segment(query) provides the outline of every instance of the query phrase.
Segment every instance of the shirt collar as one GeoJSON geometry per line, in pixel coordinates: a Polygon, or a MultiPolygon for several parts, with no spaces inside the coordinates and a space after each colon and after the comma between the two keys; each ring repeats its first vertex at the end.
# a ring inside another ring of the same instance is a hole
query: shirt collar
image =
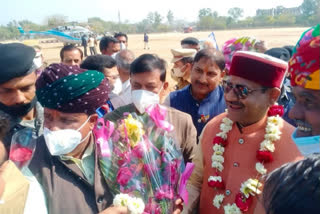
{"type": "Polygon", "coordinates": [[[130,85],[130,79],[126,80],[123,84],[122,82],[122,91],[125,91],[130,85]]]}
{"type": "Polygon", "coordinates": [[[192,88],[191,90],[192,85],[191,84],[186,87],[189,87],[188,90],[191,96],[195,101],[200,103],[209,101],[211,102],[215,99],[216,99],[218,94],[219,94],[220,89],[220,85],[219,85],[207,95],[208,96],[203,99],[204,100],[198,101],[197,98],[196,100],[192,94],[192,88]]]}
{"type": "Polygon", "coordinates": [[[267,115],[265,115],[262,119],[255,123],[251,125],[241,128],[241,132],[240,130],[237,125],[238,124],[234,124],[237,128],[238,131],[243,134],[248,134],[256,132],[261,129],[265,129],[267,122],[267,115]]]}
{"type": "MultiPolygon", "coordinates": [[[[94,150],[93,144],[94,143],[90,142],[81,159],[79,160],[82,160],[92,155],[94,150]]],[[[73,156],[60,155],[61,160],[72,160],[77,158],[71,157],[73,156]]]]}

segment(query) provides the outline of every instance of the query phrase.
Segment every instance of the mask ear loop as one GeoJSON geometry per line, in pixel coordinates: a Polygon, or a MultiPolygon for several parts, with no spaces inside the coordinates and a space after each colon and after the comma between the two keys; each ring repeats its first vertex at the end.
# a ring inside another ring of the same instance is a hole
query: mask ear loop
{"type": "MultiPolygon", "coordinates": [[[[90,119],[91,117],[90,115],[85,122],[75,131],[78,131],[79,132],[90,119]]],[[[92,131],[92,130],[89,132],[88,133],[86,136],[87,137],[85,137],[79,142],[82,143],[83,142],[91,135],[92,131]]]]}
{"type": "Polygon", "coordinates": [[[90,120],[91,116],[90,115],[87,119],[76,131],[80,131],[89,120],[90,120]]]}

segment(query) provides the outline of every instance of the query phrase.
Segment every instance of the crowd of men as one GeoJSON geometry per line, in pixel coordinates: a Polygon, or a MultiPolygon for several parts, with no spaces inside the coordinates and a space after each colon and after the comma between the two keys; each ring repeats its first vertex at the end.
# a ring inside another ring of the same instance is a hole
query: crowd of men
{"type": "MultiPolygon", "coordinates": [[[[176,198],[174,214],[180,213],[273,214],[320,213],[320,154],[320,136],[320,24],[304,32],[296,45],[267,49],[262,41],[251,42],[248,38],[242,46],[237,38],[227,41],[221,51],[214,48],[201,47],[198,39],[191,37],[181,40],[181,48],[171,50],[173,67],[168,74],[166,62],[157,55],[147,53],[137,56],[128,49],[128,36],[123,33],[103,37],[98,45],[101,54],[97,54],[95,37],[83,38],[84,53],[79,47],[71,45],[64,46],[60,52],[60,62],[44,66],[40,47],[31,47],[18,43],[0,44],[0,213],[103,213],[129,213],[127,207],[112,207],[113,197],[100,169],[95,139],[92,131],[99,117],[115,122],[123,118],[126,113],[144,114],[146,108],[152,104],[160,104],[162,99],[167,111],[166,120],[173,125],[178,146],[181,150],[185,162],[193,162],[195,166],[187,185],[189,196],[188,204],[176,198]],[[8,160],[13,135],[25,128],[32,128],[37,138],[36,147],[29,165],[20,171],[8,160]],[[177,83],[175,89],[167,97],[165,92],[169,85],[167,75],[171,76],[177,83]],[[87,55],[86,45],[90,48],[91,56],[87,55]],[[264,183],[263,190],[258,183],[264,183]]],[[[148,39],[144,38],[148,50],[148,39]]]]}

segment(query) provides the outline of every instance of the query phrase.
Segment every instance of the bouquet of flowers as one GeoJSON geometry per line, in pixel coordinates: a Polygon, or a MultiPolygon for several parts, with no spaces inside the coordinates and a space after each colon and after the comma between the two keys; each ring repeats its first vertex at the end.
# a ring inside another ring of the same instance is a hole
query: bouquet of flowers
{"type": "Polygon", "coordinates": [[[138,115],[134,113],[125,115],[124,119],[120,120],[115,124],[109,121],[99,120],[94,131],[100,151],[100,165],[105,179],[114,196],[114,206],[127,206],[131,213],[160,214],[173,212],[174,206],[174,201],[180,196],[187,204],[187,199],[186,182],[190,175],[193,169],[193,164],[185,166],[181,152],[179,148],[177,148],[175,139],[173,135],[173,126],[165,120],[166,108],[159,105],[153,105],[146,109],[146,113],[142,115],[138,115]]]}
{"type": "Polygon", "coordinates": [[[33,129],[29,128],[25,128],[15,133],[12,138],[11,143],[9,158],[10,160],[14,162],[19,169],[21,169],[27,166],[31,160],[34,151],[36,146],[36,141],[37,137],[33,129]]]}

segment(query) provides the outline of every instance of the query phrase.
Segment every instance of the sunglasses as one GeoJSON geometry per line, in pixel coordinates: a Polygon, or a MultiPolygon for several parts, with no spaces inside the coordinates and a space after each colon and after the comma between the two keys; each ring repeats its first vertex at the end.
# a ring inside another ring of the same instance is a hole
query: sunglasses
{"type": "Polygon", "coordinates": [[[239,84],[235,84],[235,85],[232,83],[224,80],[223,83],[224,93],[229,93],[232,89],[233,91],[239,99],[245,99],[247,98],[249,94],[253,93],[254,91],[265,90],[267,89],[265,88],[253,89],[249,89],[247,86],[239,84]]]}

